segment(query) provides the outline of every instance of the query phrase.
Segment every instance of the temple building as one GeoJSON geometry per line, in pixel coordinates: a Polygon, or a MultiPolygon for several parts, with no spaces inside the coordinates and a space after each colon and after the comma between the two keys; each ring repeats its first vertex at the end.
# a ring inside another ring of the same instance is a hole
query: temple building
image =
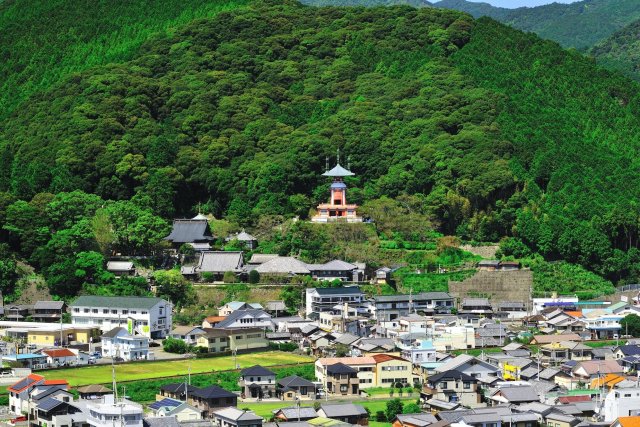
{"type": "Polygon", "coordinates": [[[311,218],[312,222],[323,223],[338,221],[351,222],[362,222],[362,217],[358,216],[356,210],[358,206],[354,204],[347,204],[346,193],[347,187],[343,180],[346,177],[356,175],[340,165],[338,156],[338,162],[334,168],[323,173],[323,176],[331,177],[333,180],[330,189],[331,196],[329,202],[318,205],[316,215],[311,218]]]}

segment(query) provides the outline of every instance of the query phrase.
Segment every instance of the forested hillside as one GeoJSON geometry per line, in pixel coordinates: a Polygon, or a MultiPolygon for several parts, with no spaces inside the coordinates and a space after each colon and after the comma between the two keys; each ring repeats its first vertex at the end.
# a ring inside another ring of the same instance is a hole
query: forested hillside
{"type": "Polygon", "coordinates": [[[71,73],[85,70],[92,66],[131,59],[141,44],[151,36],[171,33],[172,29],[185,24],[197,18],[212,16],[221,11],[233,9],[246,4],[247,0],[220,0],[216,1],[198,0],[183,1],[173,0],[152,1],[148,0],[125,1],[121,0],[78,0],[71,2],[64,0],[31,1],[27,0],[0,0],[0,28],[2,32],[0,39],[0,119],[4,117],[32,94],[47,88],[71,73]]]}
{"type": "Polygon", "coordinates": [[[572,47],[584,50],[589,48],[640,17],[640,3],[636,0],[588,0],[567,4],[554,3],[532,8],[523,8],[511,9],[497,8],[490,5],[462,0],[443,0],[433,4],[437,7],[443,7],[467,12],[476,17],[489,16],[509,25],[527,32],[533,32],[544,38],[556,41],[565,47],[572,47]]]}
{"type": "MultiPolygon", "coordinates": [[[[5,120],[0,135],[0,219],[7,248],[42,271],[57,295],[76,293],[87,276],[97,283],[110,283],[101,268],[100,252],[141,253],[155,246],[167,230],[167,219],[201,209],[245,227],[268,222],[276,215],[306,218],[311,207],[327,196],[327,181],[321,177],[326,158],[340,149],[357,175],[349,180],[351,201],[370,206],[364,213],[402,212],[400,227],[416,226],[406,234],[426,235],[425,228],[468,240],[493,241],[509,236],[502,244],[501,253],[525,258],[537,251],[549,260],[566,259],[615,281],[631,281],[639,278],[640,168],[637,152],[640,145],[640,92],[637,84],[596,67],[591,59],[485,18],[474,22],[469,15],[447,9],[401,7],[383,8],[312,8],[288,1],[269,0],[187,24],[168,35],[153,37],[141,46],[131,61],[95,67],[72,75],[31,98],[5,120]],[[66,290],[63,278],[80,274],[66,290]]],[[[310,238],[303,233],[289,244],[292,252],[310,238]]]]}
{"type": "Polygon", "coordinates": [[[637,20],[615,33],[603,42],[597,45],[591,50],[591,54],[595,57],[598,63],[606,68],[618,70],[626,74],[635,79],[640,79],[640,20],[637,20]]]}

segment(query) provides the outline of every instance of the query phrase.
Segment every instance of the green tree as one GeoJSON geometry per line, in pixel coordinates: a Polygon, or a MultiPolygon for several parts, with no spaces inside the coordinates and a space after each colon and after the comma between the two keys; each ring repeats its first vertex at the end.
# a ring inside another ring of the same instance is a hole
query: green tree
{"type": "Polygon", "coordinates": [[[419,405],[415,403],[409,403],[403,406],[402,413],[405,414],[411,414],[422,413],[421,409],[419,405]]]}
{"type": "Polygon", "coordinates": [[[161,270],[154,272],[153,276],[156,284],[156,292],[157,296],[164,298],[177,305],[186,305],[195,301],[195,292],[190,282],[184,278],[180,271],[175,269],[173,270],[161,270]]]}
{"type": "Polygon", "coordinates": [[[255,269],[250,271],[248,276],[248,280],[250,284],[256,284],[260,282],[260,273],[256,270],[255,269]]]}
{"type": "Polygon", "coordinates": [[[621,330],[625,335],[629,335],[633,337],[640,337],[640,317],[636,314],[627,314],[624,318],[620,320],[621,330]]]}
{"type": "Polygon", "coordinates": [[[169,337],[163,341],[163,350],[168,353],[184,354],[190,351],[189,346],[182,340],[169,337]]]}
{"type": "Polygon", "coordinates": [[[404,405],[400,399],[396,398],[396,399],[389,400],[386,404],[386,409],[385,414],[388,421],[391,422],[398,414],[402,414],[404,405]]]}

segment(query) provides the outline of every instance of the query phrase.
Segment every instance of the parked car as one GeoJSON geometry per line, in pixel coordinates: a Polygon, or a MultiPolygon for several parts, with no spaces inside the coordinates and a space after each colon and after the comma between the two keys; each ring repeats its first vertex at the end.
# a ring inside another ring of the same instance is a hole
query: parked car
{"type": "Polygon", "coordinates": [[[91,354],[90,353],[90,357],[92,357],[96,359],[98,359],[102,358],[102,357],[101,353],[96,351],[91,354]]]}

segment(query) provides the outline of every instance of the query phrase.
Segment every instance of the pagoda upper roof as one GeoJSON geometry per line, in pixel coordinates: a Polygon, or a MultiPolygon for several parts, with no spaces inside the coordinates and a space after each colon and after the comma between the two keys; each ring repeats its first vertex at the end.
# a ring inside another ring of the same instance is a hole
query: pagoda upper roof
{"type": "Polygon", "coordinates": [[[355,174],[341,166],[340,164],[337,164],[334,168],[330,170],[323,173],[323,176],[336,177],[342,177],[351,176],[355,175],[355,174]]]}

